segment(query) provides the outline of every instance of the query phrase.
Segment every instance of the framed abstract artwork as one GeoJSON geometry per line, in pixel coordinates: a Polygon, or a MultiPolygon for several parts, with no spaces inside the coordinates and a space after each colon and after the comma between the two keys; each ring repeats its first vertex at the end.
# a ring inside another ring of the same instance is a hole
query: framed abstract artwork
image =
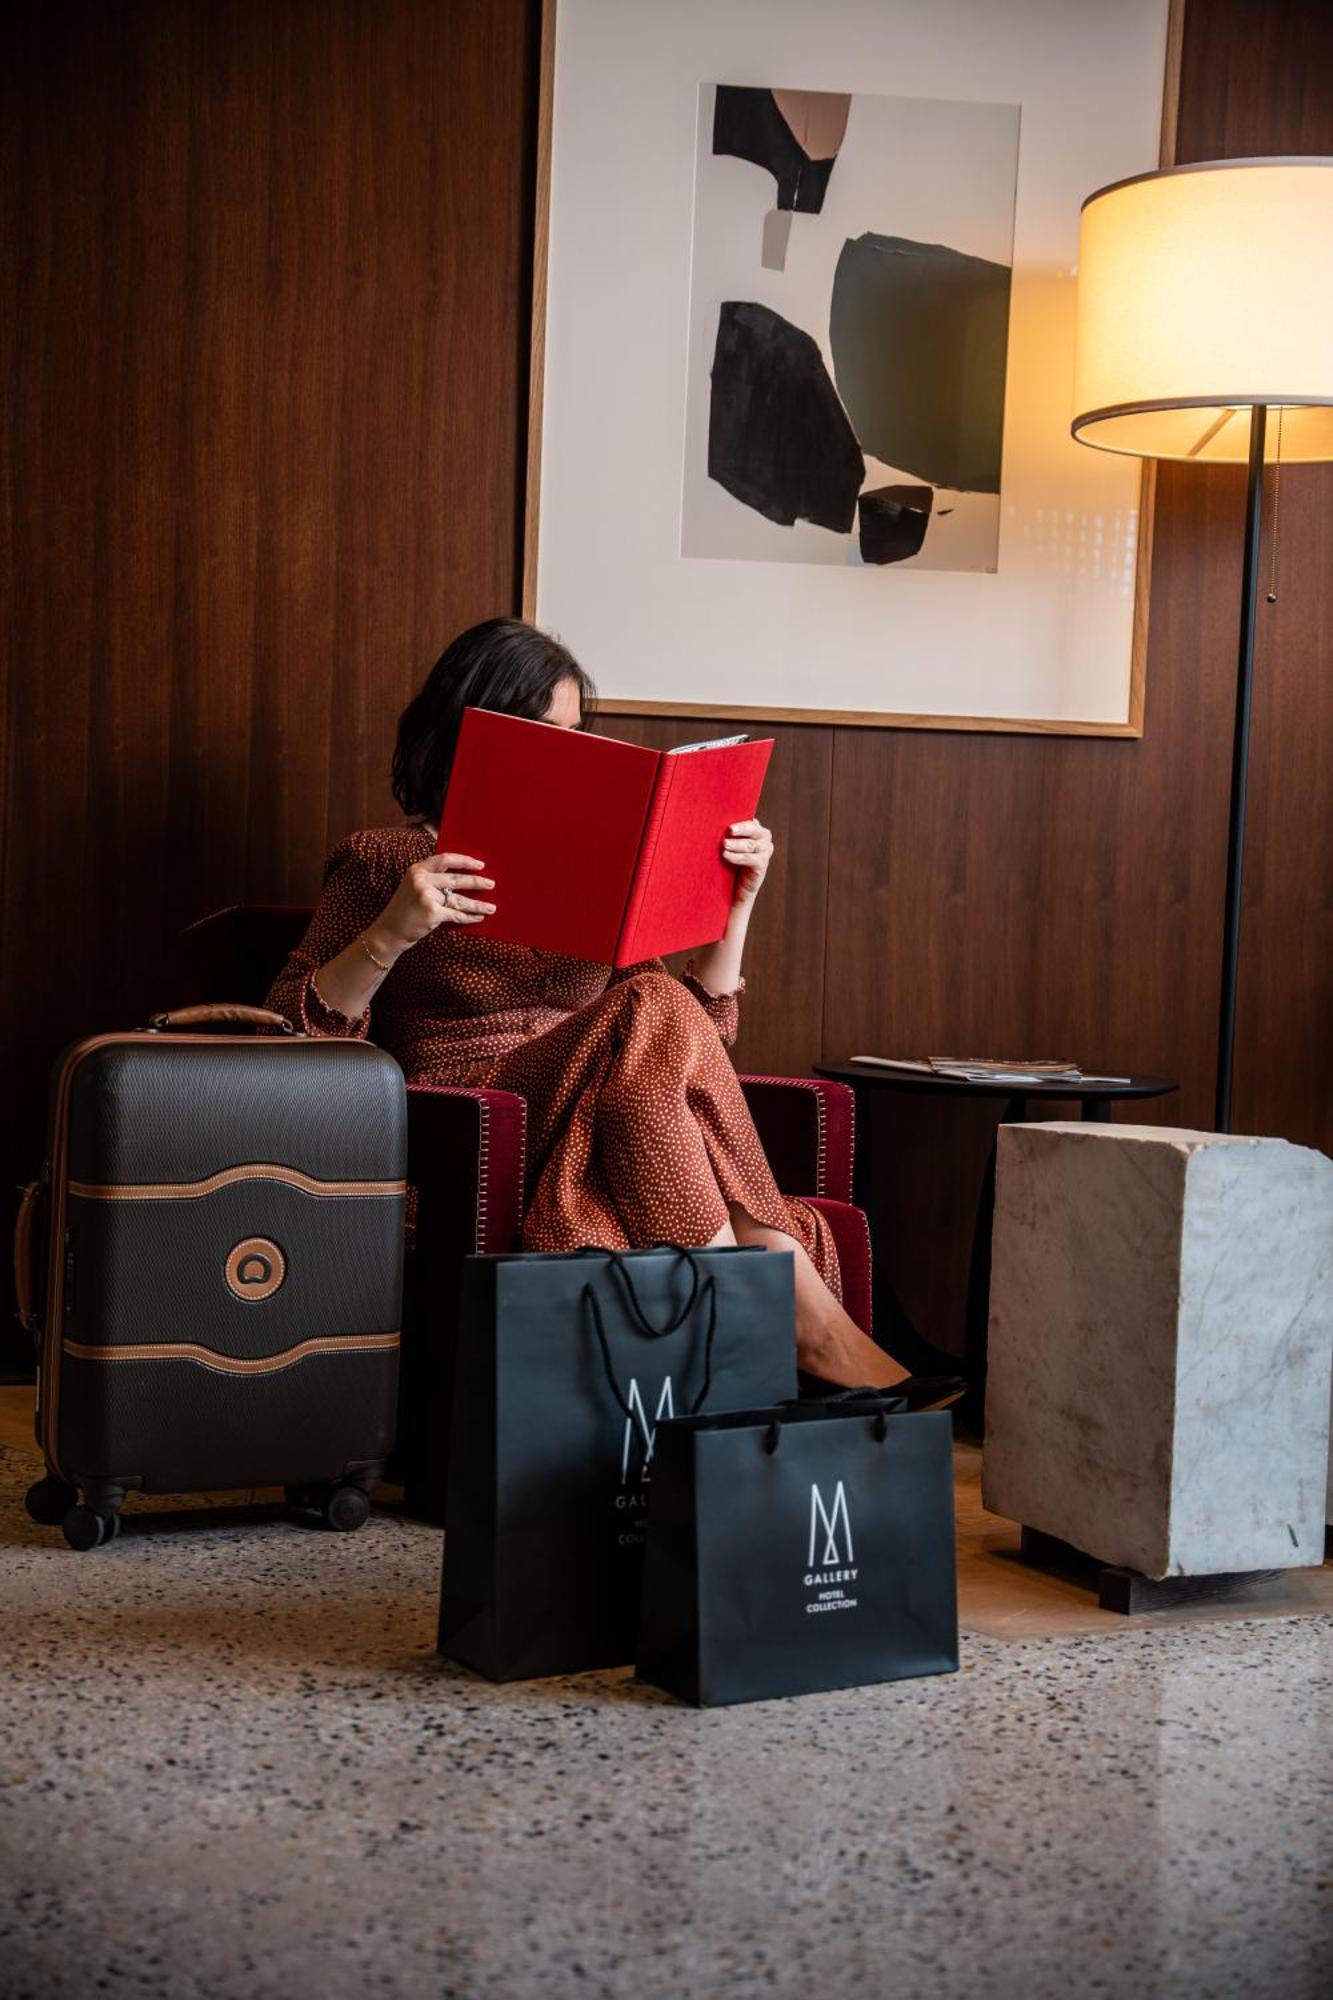
{"type": "Polygon", "coordinates": [[[1094,188],[1155,166],[1172,152],[1179,18],[1168,0],[833,0],[545,0],[524,610],[571,645],[598,682],[605,711],[1135,736],[1142,731],[1152,468],[1076,445],[1069,431],[1079,205],[1094,188]]]}

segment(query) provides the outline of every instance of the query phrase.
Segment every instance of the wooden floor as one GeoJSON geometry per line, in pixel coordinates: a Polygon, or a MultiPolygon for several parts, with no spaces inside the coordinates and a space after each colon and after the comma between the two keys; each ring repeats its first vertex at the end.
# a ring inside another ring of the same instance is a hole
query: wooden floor
{"type": "Polygon", "coordinates": [[[1130,1617],[1099,1609],[1090,1570],[1058,1571],[1036,1568],[1020,1560],[1018,1525],[985,1511],[981,1502],[981,1448],[959,1443],[954,1456],[959,1559],[959,1614],[963,1629],[1005,1638],[1122,1631],[1139,1627],[1217,1622],[1239,1618],[1264,1619],[1333,1611],[1333,1562],[1316,1569],[1291,1570],[1273,1582],[1252,1585],[1230,1599],[1130,1617]]]}
{"type": "Polygon", "coordinates": [[[32,1452],[35,1457],[38,1451],[33,1436],[34,1393],[30,1387],[0,1386],[0,1444],[32,1452]]]}
{"type": "MultiPolygon", "coordinates": [[[[1235,1618],[1270,1619],[1333,1611],[1333,1562],[1316,1569],[1288,1572],[1276,1582],[1255,1585],[1230,1600],[1131,1617],[1100,1610],[1089,1574],[1036,1569],[1020,1560],[1018,1526],[983,1510],[980,1490],[981,1452],[978,1446],[960,1443],[956,1447],[956,1498],[959,1568],[959,1612],[962,1629],[1007,1639],[1122,1631],[1138,1627],[1216,1622],[1235,1618]]],[[[0,1387],[0,1443],[38,1456],[32,1432],[33,1390],[23,1387],[0,1387]]]]}

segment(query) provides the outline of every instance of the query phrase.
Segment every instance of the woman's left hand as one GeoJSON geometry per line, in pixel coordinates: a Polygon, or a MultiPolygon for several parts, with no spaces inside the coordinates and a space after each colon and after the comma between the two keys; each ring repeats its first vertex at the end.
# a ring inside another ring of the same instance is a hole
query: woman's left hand
{"type": "Polygon", "coordinates": [[[758,821],[753,819],[733,824],[728,830],[722,848],[723,859],[737,871],[736,903],[748,903],[756,896],[765,878],[774,850],[773,835],[758,821]]]}

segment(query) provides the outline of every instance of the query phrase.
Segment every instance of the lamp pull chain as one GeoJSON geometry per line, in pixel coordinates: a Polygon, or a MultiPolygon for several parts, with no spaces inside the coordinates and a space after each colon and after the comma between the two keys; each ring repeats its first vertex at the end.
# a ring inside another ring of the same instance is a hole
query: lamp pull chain
{"type": "Polygon", "coordinates": [[[1275,463],[1272,525],[1270,588],[1267,595],[1267,602],[1272,605],[1278,601],[1278,543],[1282,434],[1284,407],[1279,405],[1277,411],[1278,424],[1275,463]]]}

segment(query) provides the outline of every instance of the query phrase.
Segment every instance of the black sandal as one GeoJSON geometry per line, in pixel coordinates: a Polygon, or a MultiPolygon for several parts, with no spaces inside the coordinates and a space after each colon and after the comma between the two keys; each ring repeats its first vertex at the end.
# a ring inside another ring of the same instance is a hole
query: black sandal
{"type": "Polygon", "coordinates": [[[920,1413],[948,1408],[962,1399],[967,1393],[968,1385],[963,1378],[955,1376],[927,1376],[912,1374],[893,1384],[880,1389],[868,1387],[850,1390],[801,1371],[798,1377],[800,1397],[806,1401],[826,1401],[832,1399],[847,1399],[860,1395],[900,1399],[904,1406],[903,1413],[920,1413]]]}

